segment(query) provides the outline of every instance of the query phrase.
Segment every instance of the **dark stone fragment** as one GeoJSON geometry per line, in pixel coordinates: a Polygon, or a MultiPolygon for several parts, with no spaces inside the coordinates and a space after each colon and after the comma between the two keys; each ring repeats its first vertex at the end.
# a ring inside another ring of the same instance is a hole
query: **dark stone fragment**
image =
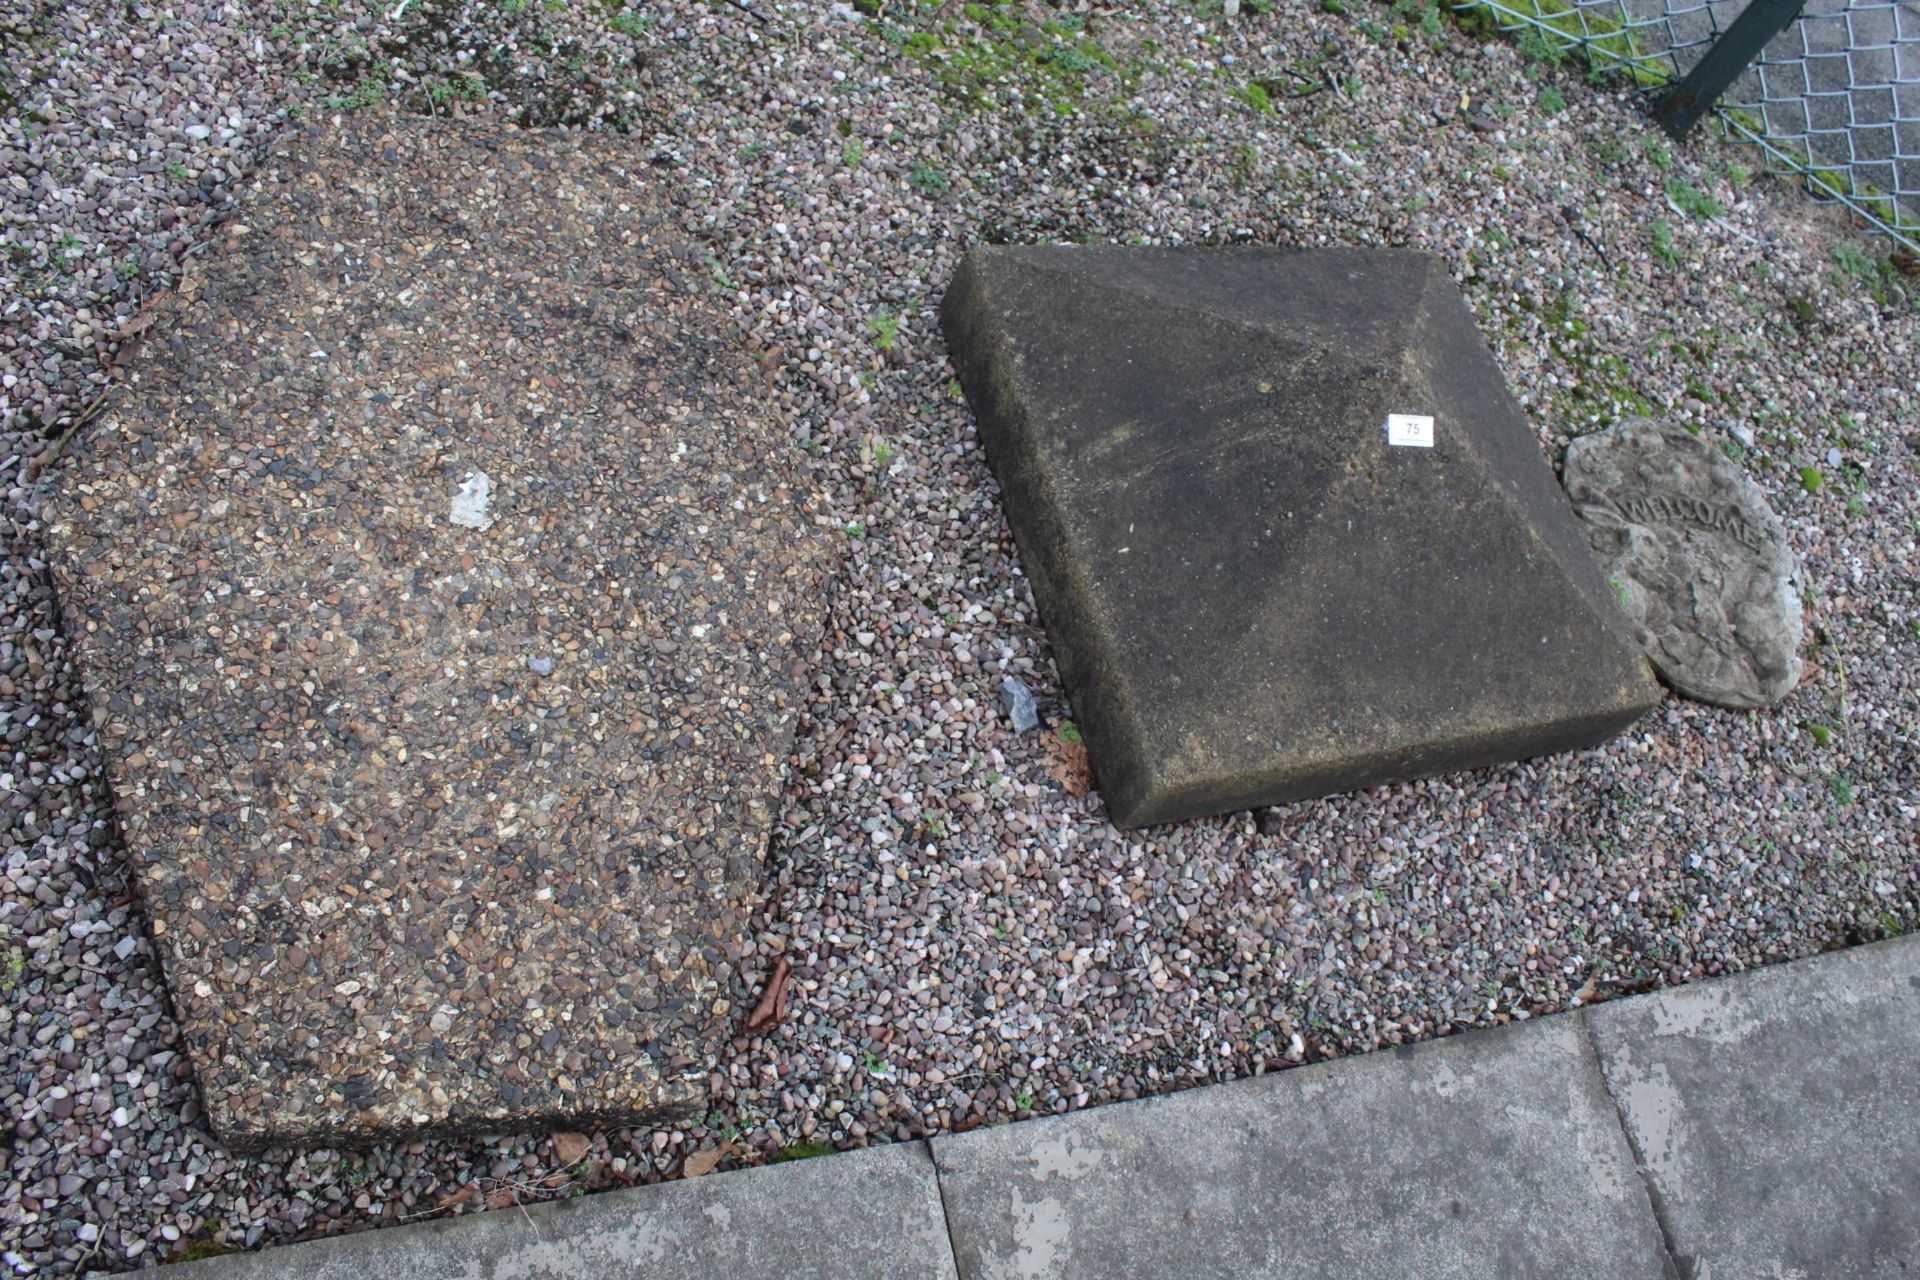
{"type": "Polygon", "coordinates": [[[1536,442],[1444,268],[1408,252],[981,247],[968,254],[943,304],[945,329],[1112,820],[1124,828],[1243,809],[1598,744],[1640,717],[1660,696],[1536,442]],[[1431,447],[1389,444],[1388,414],[1431,417],[1431,447]]]}
{"type": "Polygon", "coordinates": [[[1038,726],[1039,718],[1034,695],[1024,683],[1014,676],[1003,677],[1001,688],[1003,706],[1015,733],[1025,733],[1038,726]]]}

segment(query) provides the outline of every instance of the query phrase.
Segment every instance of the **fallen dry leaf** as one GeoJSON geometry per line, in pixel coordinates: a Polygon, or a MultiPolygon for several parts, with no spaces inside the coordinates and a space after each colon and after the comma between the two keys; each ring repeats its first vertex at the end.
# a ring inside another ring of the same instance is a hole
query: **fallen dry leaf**
{"type": "Polygon", "coordinates": [[[682,1166],[682,1176],[689,1179],[699,1177],[711,1172],[722,1159],[736,1150],[735,1144],[728,1142],[718,1147],[704,1149],[686,1156],[682,1166]]]}
{"type": "Polygon", "coordinates": [[[1083,741],[1068,741],[1057,736],[1047,740],[1045,748],[1047,769],[1050,774],[1071,797],[1083,797],[1088,793],[1092,780],[1092,772],[1086,746],[1083,741]]]}
{"type": "Polygon", "coordinates": [[[479,1185],[475,1182],[469,1182],[452,1192],[439,1198],[436,1202],[437,1207],[441,1209],[449,1209],[461,1204],[470,1199],[478,1199],[479,1185]]]}
{"type": "Polygon", "coordinates": [[[157,308],[156,303],[150,302],[122,325],[114,335],[114,340],[124,342],[140,334],[155,323],[157,308]]]}
{"type": "Polygon", "coordinates": [[[788,961],[782,957],[777,963],[760,999],[752,1011],[744,1026],[745,1033],[751,1035],[760,1034],[783,1021],[786,1013],[786,1001],[791,969],[788,961]]]}
{"type": "Polygon", "coordinates": [[[552,1135],[551,1139],[557,1162],[564,1168],[570,1168],[584,1159],[591,1148],[591,1141],[587,1136],[576,1132],[560,1132],[552,1135]]]}

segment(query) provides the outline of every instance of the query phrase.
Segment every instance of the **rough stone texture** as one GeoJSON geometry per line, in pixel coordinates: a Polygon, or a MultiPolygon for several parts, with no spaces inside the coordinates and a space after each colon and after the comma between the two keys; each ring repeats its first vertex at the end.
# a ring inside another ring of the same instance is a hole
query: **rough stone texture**
{"type": "Polygon", "coordinates": [[[230,1141],[357,1140],[426,1125],[490,1130],[556,1119],[666,1114],[703,1096],[710,1050],[735,998],[728,953],[744,935],[795,705],[795,649],[816,609],[814,540],[779,426],[759,417],[752,377],[724,339],[651,178],[622,169],[619,150],[562,136],[417,122],[290,138],[198,279],[188,279],[106,416],[74,439],[49,523],[55,571],[132,853],[214,1132],[230,1141]],[[451,518],[478,471],[489,476],[485,517],[451,518]]]}
{"type": "Polygon", "coordinates": [[[1690,1277],[1887,1277],[1920,1274],[1920,993],[1920,936],[1907,938],[1604,1006],[1588,1014],[1603,1067],[1677,1260],[1690,1277]]]}
{"type": "Polygon", "coordinates": [[[1239,809],[1597,744],[1640,717],[1659,697],[1529,429],[1445,270],[1426,255],[1402,252],[980,247],[966,257],[945,300],[943,322],[1112,819],[1125,828],[1239,809]],[[1437,443],[1429,449],[1389,445],[1388,413],[1432,415],[1437,443]]]}
{"type": "Polygon", "coordinates": [[[932,1140],[961,1272],[968,1277],[1255,1276],[1485,1277],[1506,1276],[1658,1277],[1665,1264],[1658,1229],[1583,1032],[1574,1018],[1556,1018],[1086,1113],[932,1140]]]}
{"type": "MultiPolygon", "coordinates": [[[[592,1160],[541,1196],[674,1175],[684,1152],[736,1137],[752,1160],[802,1138],[847,1145],[1135,1096],[1569,1005],[1597,967],[1603,993],[1751,967],[1920,919],[1919,809],[1905,800],[1920,769],[1920,589],[1905,531],[1920,514],[1920,314],[1897,280],[1858,281],[1835,270],[1835,251],[1887,249],[1787,183],[1737,184],[1752,161],[1722,138],[1644,149],[1632,96],[1526,60],[1511,40],[1400,40],[1308,3],[1226,20],[1183,0],[1093,6],[1030,40],[1050,6],[886,6],[871,20],[830,4],[743,0],[770,22],[713,0],[647,0],[632,136],[598,145],[641,150],[652,173],[701,185],[679,216],[738,288],[712,291],[764,361],[769,395],[859,538],[846,538],[813,696],[770,855],[775,883],[736,981],[756,993],[783,957],[793,962],[793,1014],[775,1033],[732,1040],[700,1118],[667,1130],[591,1130],[592,1160]],[[1711,435],[1754,433],[1746,466],[1790,528],[1809,592],[1831,604],[1815,683],[1770,715],[1729,714],[1677,697],[1602,749],[1283,807],[1263,835],[1240,815],[1129,834],[1049,776],[1055,734],[1012,735],[998,693],[1004,674],[1023,679],[1052,720],[1067,706],[992,480],[931,313],[965,246],[983,239],[1210,242],[1244,233],[1256,243],[1416,245],[1447,260],[1550,459],[1577,433],[1612,425],[1629,390],[1711,435]],[[1297,64],[1366,86],[1245,110],[1187,67],[1231,59],[1249,78],[1297,64]],[[1676,180],[1718,199],[1722,217],[1673,220],[1676,270],[1648,266],[1647,195],[1676,180]],[[977,52],[1030,73],[953,83],[977,52]],[[869,326],[882,308],[902,322],[889,351],[869,326]],[[940,37],[924,55],[896,40],[915,23],[940,37]],[[1839,482],[1808,493],[1795,474],[1811,463],[1839,482]],[[1524,109],[1551,82],[1569,110],[1524,109]],[[1153,131],[1116,126],[1145,103],[1153,131]]],[[[553,1146],[539,1130],[403,1143],[366,1154],[234,1153],[209,1140],[121,841],[71,649],[50,598],[37,505],[47,451],[106,383],[118,328],[207,243],[292,111],[317,120],[355,86],[325,74],[341,47],[417,29],[422,0],[166,7],[91,3],[13,5],[25,28],[0,65],[22,109],[0,121],[23,190],[5,197],[0,376],[0,714],[14,786],[0,805],[0,917],[27,972],[0,1008],[0,1105],[15,1133],[0,1171],[0,1248],[40,1268],[145,1265],[186,1249],[291,1239],[401,1220],[463,1192],[465,1210],[554,1170],[553,1146]]],[[[510,93],[633,62],[603,6],[530,4],[510,93]]],[[[369,87],[433,89],[456,54],[486,54],[499,0],[433,3],[447,43],[415,41],[401,66],[361,62],[369,87]]]]}
{"type": "Polygon", "coordinates": [[[933,1165],[923,1143],[909,1143],[616,1192],[535,1207],[371,1232],[166,1268],[170,1280],[362,1280],[367,1277],[403,1277],[407,1280],[679,1280],[792,1280],[882,1276],[904,1280],[946,1280],[956,1275],[933,1165]]]}
{"type": "Polygon", "coordinates": [[[1649,658],[1667,682],[1684,695],[1736,709],[1768,705],[1790,694],[1800,679],[1801,600],[1793,582],[1797,570],[1786,532],[1761,491],[1735,463],[1706,441],[1678,427],[1639,418],[1573,441],[1567,449],[1563,482],[1649,658]]]}

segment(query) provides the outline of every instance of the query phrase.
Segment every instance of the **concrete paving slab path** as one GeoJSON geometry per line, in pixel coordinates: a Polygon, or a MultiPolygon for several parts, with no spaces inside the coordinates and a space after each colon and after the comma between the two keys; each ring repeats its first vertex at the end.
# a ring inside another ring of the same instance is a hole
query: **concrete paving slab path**
{"type": "Polygon", "coordinates": [[[847,1277],[898,1277],[902,1280],[950,1280],[956,1275],[932,1164],[925,1144],[915,1142],[550,1203],[522,1211],[504,1210],[346,1236],[167,1268],[170,1280],[459,1280],[802,1280],[847,1277]]]}
{"type": "Polygon", "coordinates": [[[1920,938],[1906,938],[1599,1007],[1587,1015],[1606,1075],[1682,1272],[1697,1280],[1769,1276],[1822,1278],[1920,1276],[1920,938]]]}
{"type": "Polygon", "coordinates": [[[375,1275],[424,1280],[719,1277],[1103,1278],[1552,1277],[1718,1280],[1920,1275],[1920,935],[1578,1012],[1130,1104],[859,1152],[315,1242],[167,1268],[169,1280],[339,1280],[375,1275]]]}
{"type": "Polygon", "coordinates": [[[1574,1018],[1556,1018],[1098,1111],[932,1140],[962,1274],[984,1280],[1020,1277],[1208,1276],[1541,1277],[1660,1277],[1666,1268],[1661,1239],[1582,1030],[1574,1018]]]}

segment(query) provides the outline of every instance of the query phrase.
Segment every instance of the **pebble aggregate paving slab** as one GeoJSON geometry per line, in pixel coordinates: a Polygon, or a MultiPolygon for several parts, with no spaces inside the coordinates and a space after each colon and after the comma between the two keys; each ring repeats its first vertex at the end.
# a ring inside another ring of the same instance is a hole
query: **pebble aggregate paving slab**
{"type": "Polygon", "coordinates": [[[730,1013],[732,966],[763,882],[763,851],[795,716],[799,652],[816,605],[817,547],[783,430],[763,417],[747,366],[686,277],[651,184],[563,136],[409,121],[293,136],[177,300],[106,416],[74,440],[49,517],[55,572],[132,852],[213,1128],[228,1141],[359,1139],[425,1126],[501,1128],[547,1118],[668,1116],[705,1096],[705,1062],[730,1013]]]}
{"type": "Polygon", "coordinates": [[[987,246],[970,251],[944,300],[942,319],[1110,816],[1122,829],[1245,809],[1596,745],[1618,733],[1658,703],[1660,693],[1517,404],[1438,259],[1406,251],[987,246]],[[1396,414],[1423,421],[1422,444],[1399,443],[1387,425],[1396,414]]]}

